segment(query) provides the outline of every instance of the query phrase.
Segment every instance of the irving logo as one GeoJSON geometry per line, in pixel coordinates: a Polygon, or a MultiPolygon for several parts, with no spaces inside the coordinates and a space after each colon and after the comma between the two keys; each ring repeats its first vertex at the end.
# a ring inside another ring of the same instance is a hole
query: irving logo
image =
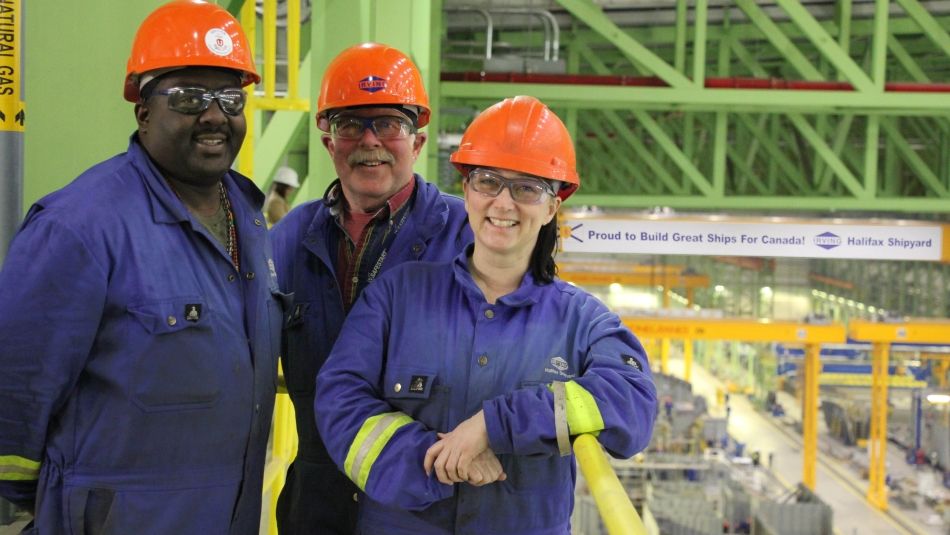
{"type": "Polygon", "coordinates": [[[387,79],[382,78],[371,75],[359,81],[358,84],[359,89],[367,92],[372,93],[385,89],[387,85],[387,79]]]}
{"type": "Polygon", "coordinates": [[[840,237],[830,232],[824,232],[824,233],[817,235],[813,238],[814,244],[824,249],[829,250],[839,246],[842,241],[840,237]]]}

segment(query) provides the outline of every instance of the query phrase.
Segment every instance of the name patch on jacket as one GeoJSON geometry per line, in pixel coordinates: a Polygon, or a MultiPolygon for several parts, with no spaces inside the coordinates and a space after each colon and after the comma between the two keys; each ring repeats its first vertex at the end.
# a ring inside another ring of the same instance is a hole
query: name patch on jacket
{"type": "Polygon", "coordinates": [[[622,359],[626,364],[631,366],[642,372],[643,370],[642,364],[634,357],[629,355],[621,355],[622,359]]]}
{"type": "Polygon", "coordinates": [[[202,308],[202,304],[185,304],[184,316],[186,320],[192,322],[196,322],[200,320],[201,312],[202,308]]]}

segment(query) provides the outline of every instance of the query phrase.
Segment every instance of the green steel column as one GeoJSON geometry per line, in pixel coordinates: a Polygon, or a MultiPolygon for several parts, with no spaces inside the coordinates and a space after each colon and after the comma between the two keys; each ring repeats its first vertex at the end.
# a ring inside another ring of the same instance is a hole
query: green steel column
{"type": "MultiPolygon", "coordinates": [[[[409,55],[421,71],[433,108],[438,104],[438,99],[431,99],[434,90],[438,96],[439,63],[438,44],[433,45],[433,23],[437,26],[435,36],[439,36],[441,24],[441,0],[313,0],[312,5],[311,28],[311,87],[315,97],[321,85],[324,70],[331,60],[344,49],[361,42],[374,41],[393,46],[409,55]]],[[[298,195],[308,198],[320,198],[326,188],[337,176],[321,139],[321,134],[311,119],[308,127],[311,133],[309,143],[309,176],[298,195]]],[[[437,161],[438,111],[433,109],[433,119],[424,131],[430,134],[415,167],[416,171],[424,175],[438,164],[430,162],[430,153],[437,161]]],[[[428,181],[437,182],[437,176],[426,176],[428,181]]],[[[313,112],[317,108],[314,101],[313,112]]]]}

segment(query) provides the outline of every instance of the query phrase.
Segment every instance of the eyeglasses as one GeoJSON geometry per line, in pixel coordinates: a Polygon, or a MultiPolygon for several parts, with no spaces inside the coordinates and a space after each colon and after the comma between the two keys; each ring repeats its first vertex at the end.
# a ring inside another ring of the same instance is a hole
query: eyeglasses
{"type": "Polygon", "coordinates": [[[332,135],[339,138],[355,140],[361,138],[366,129],[371,129],[378,139],[399,139],[404,138],[415,131],[412,125],[408,120],[394,116],[359,117],[354,116],[337,116],[330,121],[330,131],[332,135]]]}
{"type": "Polygon", "coordinates": [[[468,173],[468,180],[473,190],[489,197],[497,197],[503,189],[507,187],[513,200],[523,204],[538,204],[542,201],[545,194],[554,196],[555,192],[551,186],[542,180],[528,178],[511,180],[507,179],[496,173],[480,168],[475,168],[468,173]]]}
{"type": "Polygon", "coordinates": [[[156,91],[154,94],[168,96],[168,108],[179,113],[193,115],[201,113],[208,109],[213,100],[217,100],[222,111],[229,115],[235,116],[241,114],[244,108],[247,96],[243,90],[235,88],[227,88],[215,90],[193,87],[173,87],[160,91],[156,91]]]}

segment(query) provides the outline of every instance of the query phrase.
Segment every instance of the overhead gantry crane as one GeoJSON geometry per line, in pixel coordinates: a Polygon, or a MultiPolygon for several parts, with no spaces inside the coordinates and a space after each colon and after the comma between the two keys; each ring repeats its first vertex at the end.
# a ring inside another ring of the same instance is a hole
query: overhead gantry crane
{"type": "Polygon", "coordinates": [[[886,510],[888,506],[886,482],[887,403],[888,391],[888,364],[891,343],[950,344],[950,321],[943,319],[920,319],[898,322],[883,322],[853,321],[849,323],[848,336],[857,341],[872,343],[872,366],[871,415],[869,445],[869,484],[867,492],[867,500],[880,510],[886,510]]]}
{"type": "Polygon", "coordinates": [[[691,318],[687,319],[644,317],[627,317],[622,320],[637,336],[646,338],[683,339],[685,347],[691,347],[693,340],[718,340],[760,342],[780,342],[803,344],[805,349],[802,422],[803,430],[803,482],[810,490],[815,490],[817,455],[817,428],[820,363],[819,359],[821,344],[830,343],[843,343],[845,339],[845,326],[838,324],[821,324],[786,322],[774,322],[750,319],[709,319],[691,318]]]}

